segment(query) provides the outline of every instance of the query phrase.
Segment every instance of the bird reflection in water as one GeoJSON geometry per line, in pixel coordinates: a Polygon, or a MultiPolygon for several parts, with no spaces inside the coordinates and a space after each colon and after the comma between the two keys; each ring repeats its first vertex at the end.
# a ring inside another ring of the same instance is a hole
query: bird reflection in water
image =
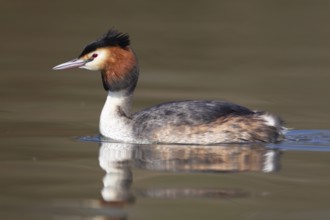
{"type": "Polygon", "coordinates": [[[268,148],[263,145],[211,145],[207,146],[195,145],[144,145],[106,142],[101,142],[99,157],[99,162],[102,169],[106,171],[106,175],[103,179],[104,186],[101,192],[103,198],[103,202],[109,206],[123,206],[134,203],[136,195],[144,197],[168,199],[177,198],[217,198],[215,199],[245,197],[249,194],[242,190],[235,189],[211,188],[191,188],[187,187],[173,188],[163,188],[157,187],[142,189],[133,193],[131,189],[133,178],[132,167],[143,169],[158,171],[181,172],[203,172],[207,173],[242,172],[250,171],[255,172],[273,172],[279,170],[280,151],[268,148]]]}

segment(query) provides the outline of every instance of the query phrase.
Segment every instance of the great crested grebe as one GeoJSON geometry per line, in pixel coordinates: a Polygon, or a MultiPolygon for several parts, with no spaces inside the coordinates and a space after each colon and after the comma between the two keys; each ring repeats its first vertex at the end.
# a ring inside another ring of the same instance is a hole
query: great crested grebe
{"type": "Polygon", "coordinates": [[[132,114],[131,111],[131,100],[138,80],[139,70],[137,59],[135,54],[131,48],[129,37],[127,34],[111,29],[101,38],[87,45],[77,59],[72,60],[56,66],[52,69],[57,70],[77,67],[101,72],[102,80],[104,89],[108,92],[107,98],[101,113],[99,127],[101,135],[117,141],[131,143],[170,143],[193,144],[238,143],[246,143],[255,142],[274,143],[283,140],[285,129],[281,120],[277,117],[267,112],[253,111],[247,108],[233,103],[221,101],[179,101],[160,104],[132,114]]]}

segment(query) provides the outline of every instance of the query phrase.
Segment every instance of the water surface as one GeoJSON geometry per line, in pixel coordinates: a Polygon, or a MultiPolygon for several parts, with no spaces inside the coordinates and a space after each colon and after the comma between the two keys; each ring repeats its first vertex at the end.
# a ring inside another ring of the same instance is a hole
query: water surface
{"type": "Polygon", "coordinates": [[[258,219],[266,218],[275,219],[278,214],[284,219],[307,219],[312,216],[325,220],[330,215],[327,202],[330,195],[328,191],[329,179],[328,175],[330,150],[330,131],[292,131],[287,135],[288,140],[278,145],[237,145],[233,144],[204,146],[198,145],[139,145],[119,143],[102,140],[97,136],[92,136],[60,141],[55,138],[24,138],[24,144],[17,144],[18,139],[6,138],[7,143],[2,154],[1,212],[4,219],[20,219],[23,212],[26,219],[95,219],[99,217],[106,219],[171,219],[187,218],[196,219],[203,217],[211,218],[258,219]]]}

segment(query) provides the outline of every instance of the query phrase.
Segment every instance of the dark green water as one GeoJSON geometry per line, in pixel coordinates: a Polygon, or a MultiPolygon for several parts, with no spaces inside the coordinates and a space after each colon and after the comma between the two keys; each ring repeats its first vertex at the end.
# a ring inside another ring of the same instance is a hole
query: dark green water
{"type": "Polygon", "coordinates": [[[315,130],[330,130],[329,110],[330,52],[330,4],[326,1],[266,1],[248,0],[191,2],[187,1],[50,1],[25,1],[3,1],[0,10],[1,38],[0,111],[0,219],[245,219],[330,219],[329,207],[330,161],[328,131],[323,135],[315,134],[315,130]],[[50,70],[53,66],[76,57],[85,45],[113,26],[131,35],[132,44],[140,60],[141,75],[134,101],[134,111],[165,101],[185,99],[225,99],[256,109],[271,111],[283,117],[289,127],[305,133],[297,138],[297,132],[284,144],[267,148],[260,146],[177,147],[171,146],[137,146],[81,141],[76,138],[97,135],[99,115],[106,95],[102,88],[99,73],[80,70],[57,72],[50,70]],[[268,172],[271,166],[274,172],[268,172]]]}

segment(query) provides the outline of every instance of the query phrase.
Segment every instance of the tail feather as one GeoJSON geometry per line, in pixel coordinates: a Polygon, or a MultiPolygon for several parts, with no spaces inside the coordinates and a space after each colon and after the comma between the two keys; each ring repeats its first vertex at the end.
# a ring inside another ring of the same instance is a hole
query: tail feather
{"type": "Polygon", "coordinates": [[[284,140],[285,134],[288,129],[285,127],[284,126],[284,121],[279,117],[270,113],[266,112],[255,111],[257,112],[255,112],[258,116],[258,117],[262,119],[264,123],[264,125],[267,125],[268,127],[269,128],[267,133],[269,133],[270,141],[268,142],[272,142],[274,143],[279,142],[284,140]]]}

